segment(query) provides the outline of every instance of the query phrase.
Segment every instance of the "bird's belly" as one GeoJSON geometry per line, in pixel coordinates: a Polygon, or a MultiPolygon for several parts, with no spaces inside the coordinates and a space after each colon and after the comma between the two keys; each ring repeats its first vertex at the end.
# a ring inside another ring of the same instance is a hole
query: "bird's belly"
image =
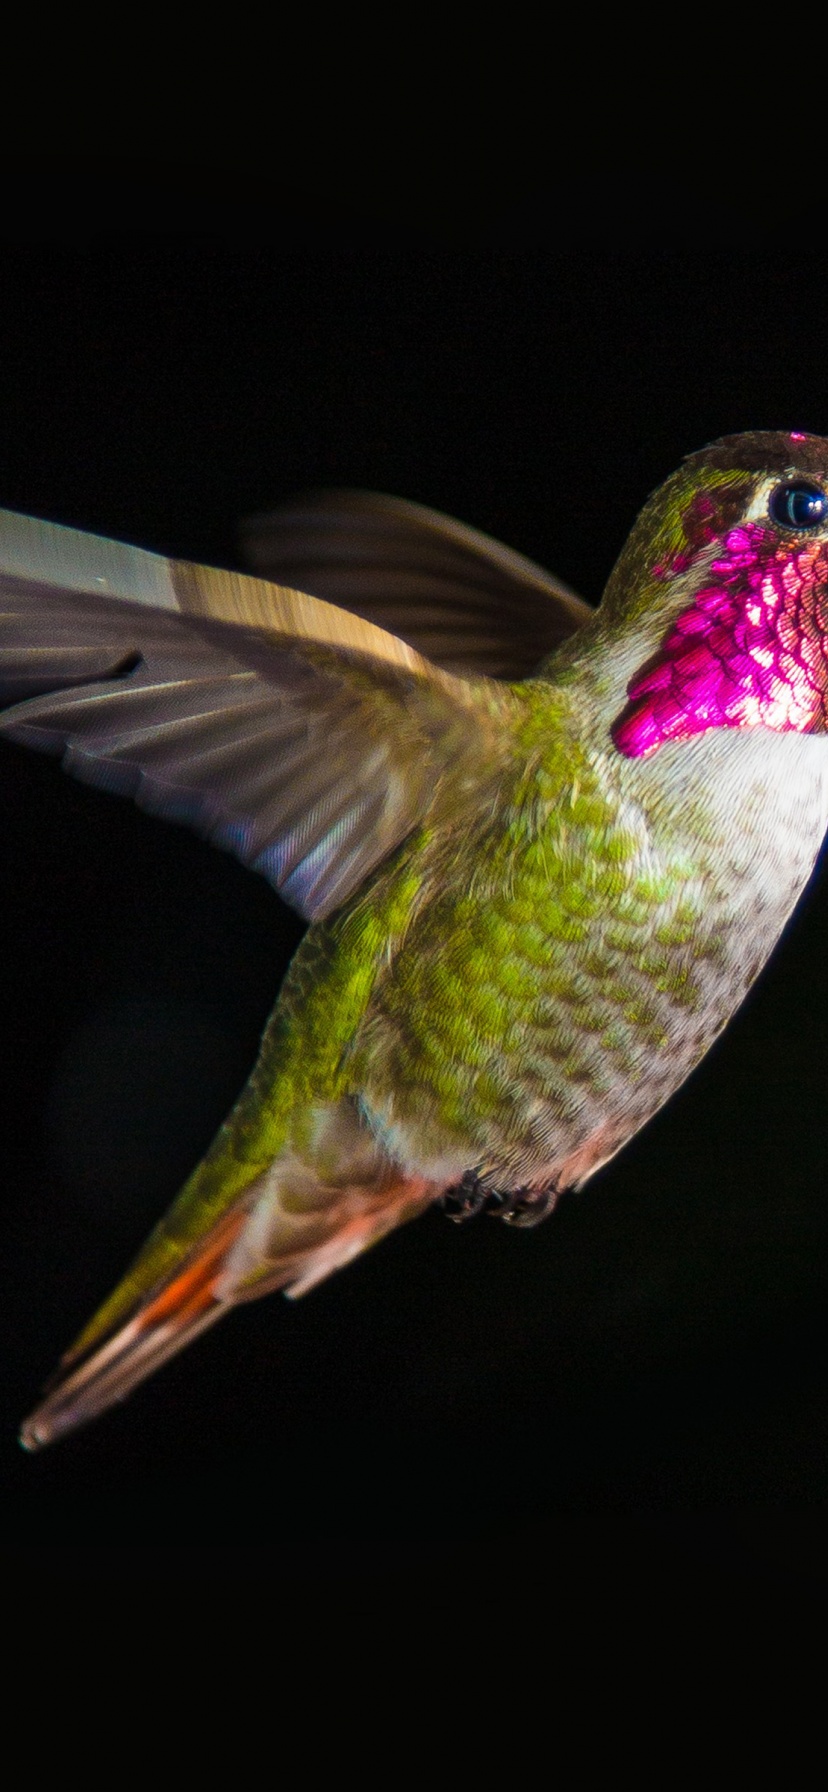
{"type": "Polygon", "coordinates": [[[419,1041],[394,1037],[369,1075],[360,1078],[359,1101],[368,1124],[393,1158],[432,1181],[454,1183],[470,1170],[481,1172],[499,1189],[578,1184],[609,1159],[679,1086],[729,1017],[733,1002],[711,1003],[691,1015],[662,1000],[640,997],[635,970],[628,970],[621,986],[616,962],[596,984],[591,1004],[586,990],[584,1008],[557,998],[540,999],[530,1019],[511,1020],[499,1042],[479,1030],[472,1000],[448,1023],[448,1015],[435,1024],[435,1050],[422,1052],[419,1041]],[[437,1061],[437,1038],[451,1034],[450,1057],[437,1061]]]}
{"type": "Polygon", "coordinates": [[[379,991],[355,1053],[355,1091],[372,1128],[395,1158],[432,1180],[453,1180],[480,1168],[501,1187],[578,1184],[615,1153],[679,1087],[728,1021],[766,961],[813,867],[826,824],[828,792],[826,743],[800,739],[779,760],[779,774],[768,789],[767,758],[755,752],[762,779],[721,780],[708,813],[708,839],[675,831],[669,844],[631,858],[608,901],[587,860],[584,878],[529,891],[514,881],[506,898],[490,889],[474,904],[467,893],[436,902],[379,991]]]}

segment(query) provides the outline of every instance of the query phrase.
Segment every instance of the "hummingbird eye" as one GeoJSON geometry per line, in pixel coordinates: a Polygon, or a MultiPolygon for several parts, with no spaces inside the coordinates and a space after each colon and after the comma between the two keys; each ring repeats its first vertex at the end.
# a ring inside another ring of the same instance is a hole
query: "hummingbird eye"
{"type": "Polygon", "coordinates": [[[774,522],[788,529],[809,530],[822,526],[828,516],[828,498],[820,488],[805,482],[793,482],[777,486],[771,494],[768,505],[769,515],[774,522]]]}

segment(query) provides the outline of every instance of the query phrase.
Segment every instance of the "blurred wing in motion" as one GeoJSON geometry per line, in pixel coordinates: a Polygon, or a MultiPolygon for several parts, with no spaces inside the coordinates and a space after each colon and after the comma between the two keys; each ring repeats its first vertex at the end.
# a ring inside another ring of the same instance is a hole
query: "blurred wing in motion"
{"type": "Polygon", "coordinates": [[[396,498],[363,491],[335,490],[300,496],[243,523],[241,535],[245,561],[260,575],[316,594],[395,634],[438,666],[459,675],[484,674],[494,678],[523,679],[594,612],[569,589],[534,563],[479,532],[433,510],[396,498]]]}
{"type": "MultiPolygon", "coordinates": [[[[517,694],[484,672],[526,672],[590,612],[535,568],[456,525],[391,500],[347,498],[367,522],[350,558],[334,553],[354,613],[292,587],[182,563],[83,533],[0,513],[0,735],[58,755],[75,776],[134,798],[153,813],[188,822],[264,875],[307,920],[322,918],[343,903],[426,816],[441,789],[455,791],[459,820],[487,800],[513,745],[509,717],[521,711],[517,694]],[[382,557],[371,560],[364,543],[376,538],[378,518],[384,518],[382,557]]],[[[300,1294],[433,1200],[443,1187],[390,1161],[349,1099],[313,1116],[314,1161],[275,1148],[267,1112],[257,1155],[244,1098],[125,1278],[64,1360],[57,1382],[22,1431],[27,1448],[36,1448],[104,1410],[237,1302],[279,1286],[300,1294]]],[[[343,520],[343,499],[330,500],[335,535],[343,520]]],[[[296,563],[304,570],[316,520],[296,563]]]]}
{"type": "Polygon", "coordinates": [[[312,596],[243,575],[177,562],[117,542],[0,511],[0,705],[0,735],[62,756],[66,769],[90,783],[130,796],[151,812],[190,824],[264,875],[306,919],[319,919],[338,907],[421,820],[443,776],[465,760],[483,770],[496,750],[496,711],[509,694],[479,680],[476,687],[438,670],[407,644],[378,626],[312,596]]]}

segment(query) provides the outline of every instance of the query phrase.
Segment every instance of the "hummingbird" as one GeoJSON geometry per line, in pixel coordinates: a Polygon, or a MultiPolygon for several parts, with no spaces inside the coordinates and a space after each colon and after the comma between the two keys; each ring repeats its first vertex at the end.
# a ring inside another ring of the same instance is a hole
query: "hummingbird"
{"type": "Polygon", "coordinates": [[[457,1221],[485,1210],[516,1226],[533,1225],[597,1172],[681,1085],[745,998],[810,876],[828,820],[828,441],[798,431],[731,435],[692,455],[644,504],[596,610],[533,563],[464,525],[400,499],[349,491],[313,493],[251,522],[245,537],[250,574],[204,568],[23,516],[0,512],[0,734],[60,756],[68,772],[195,828],[263,875],[309,924],[286,975],[247,1086],[207,1152],[125,1276],[72,1346],[20,1437],[33,1450],[92,1420],[238,1303],[279,1289],[296,1298],[435,1202],[457,1221]]]}

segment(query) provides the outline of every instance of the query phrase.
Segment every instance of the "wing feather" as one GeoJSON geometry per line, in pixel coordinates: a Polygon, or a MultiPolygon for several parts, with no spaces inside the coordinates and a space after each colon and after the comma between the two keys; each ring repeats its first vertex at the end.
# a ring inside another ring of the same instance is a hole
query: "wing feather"
{"type": "Polygon", "coordinates": [[[168,561],[138,549],[0,512],[0,705],[0,735],[62,755],[65,768],[80,779],[133,798],[148,811],[190,824],[264,874],[307,919],[320,918],[344,901],[425,815],[440,784],[461,765],[485,764],[495,747],[491,694],[432,666],[410,646],[374,625],[300,591],[286,590],[256,578],[168,561]]]}
{"type": "Polygon", "coordinates": [[[453,672],[514,679],[525,677],[592,614],[591,609],[565,585],[536,564],[481,533],[431,509],[396,498],[364,491],[336,490],[303,495],[242,524],[242,546],[247,561],[257,573],[316,594],[394,633],[436,664],[453,672]]]}

